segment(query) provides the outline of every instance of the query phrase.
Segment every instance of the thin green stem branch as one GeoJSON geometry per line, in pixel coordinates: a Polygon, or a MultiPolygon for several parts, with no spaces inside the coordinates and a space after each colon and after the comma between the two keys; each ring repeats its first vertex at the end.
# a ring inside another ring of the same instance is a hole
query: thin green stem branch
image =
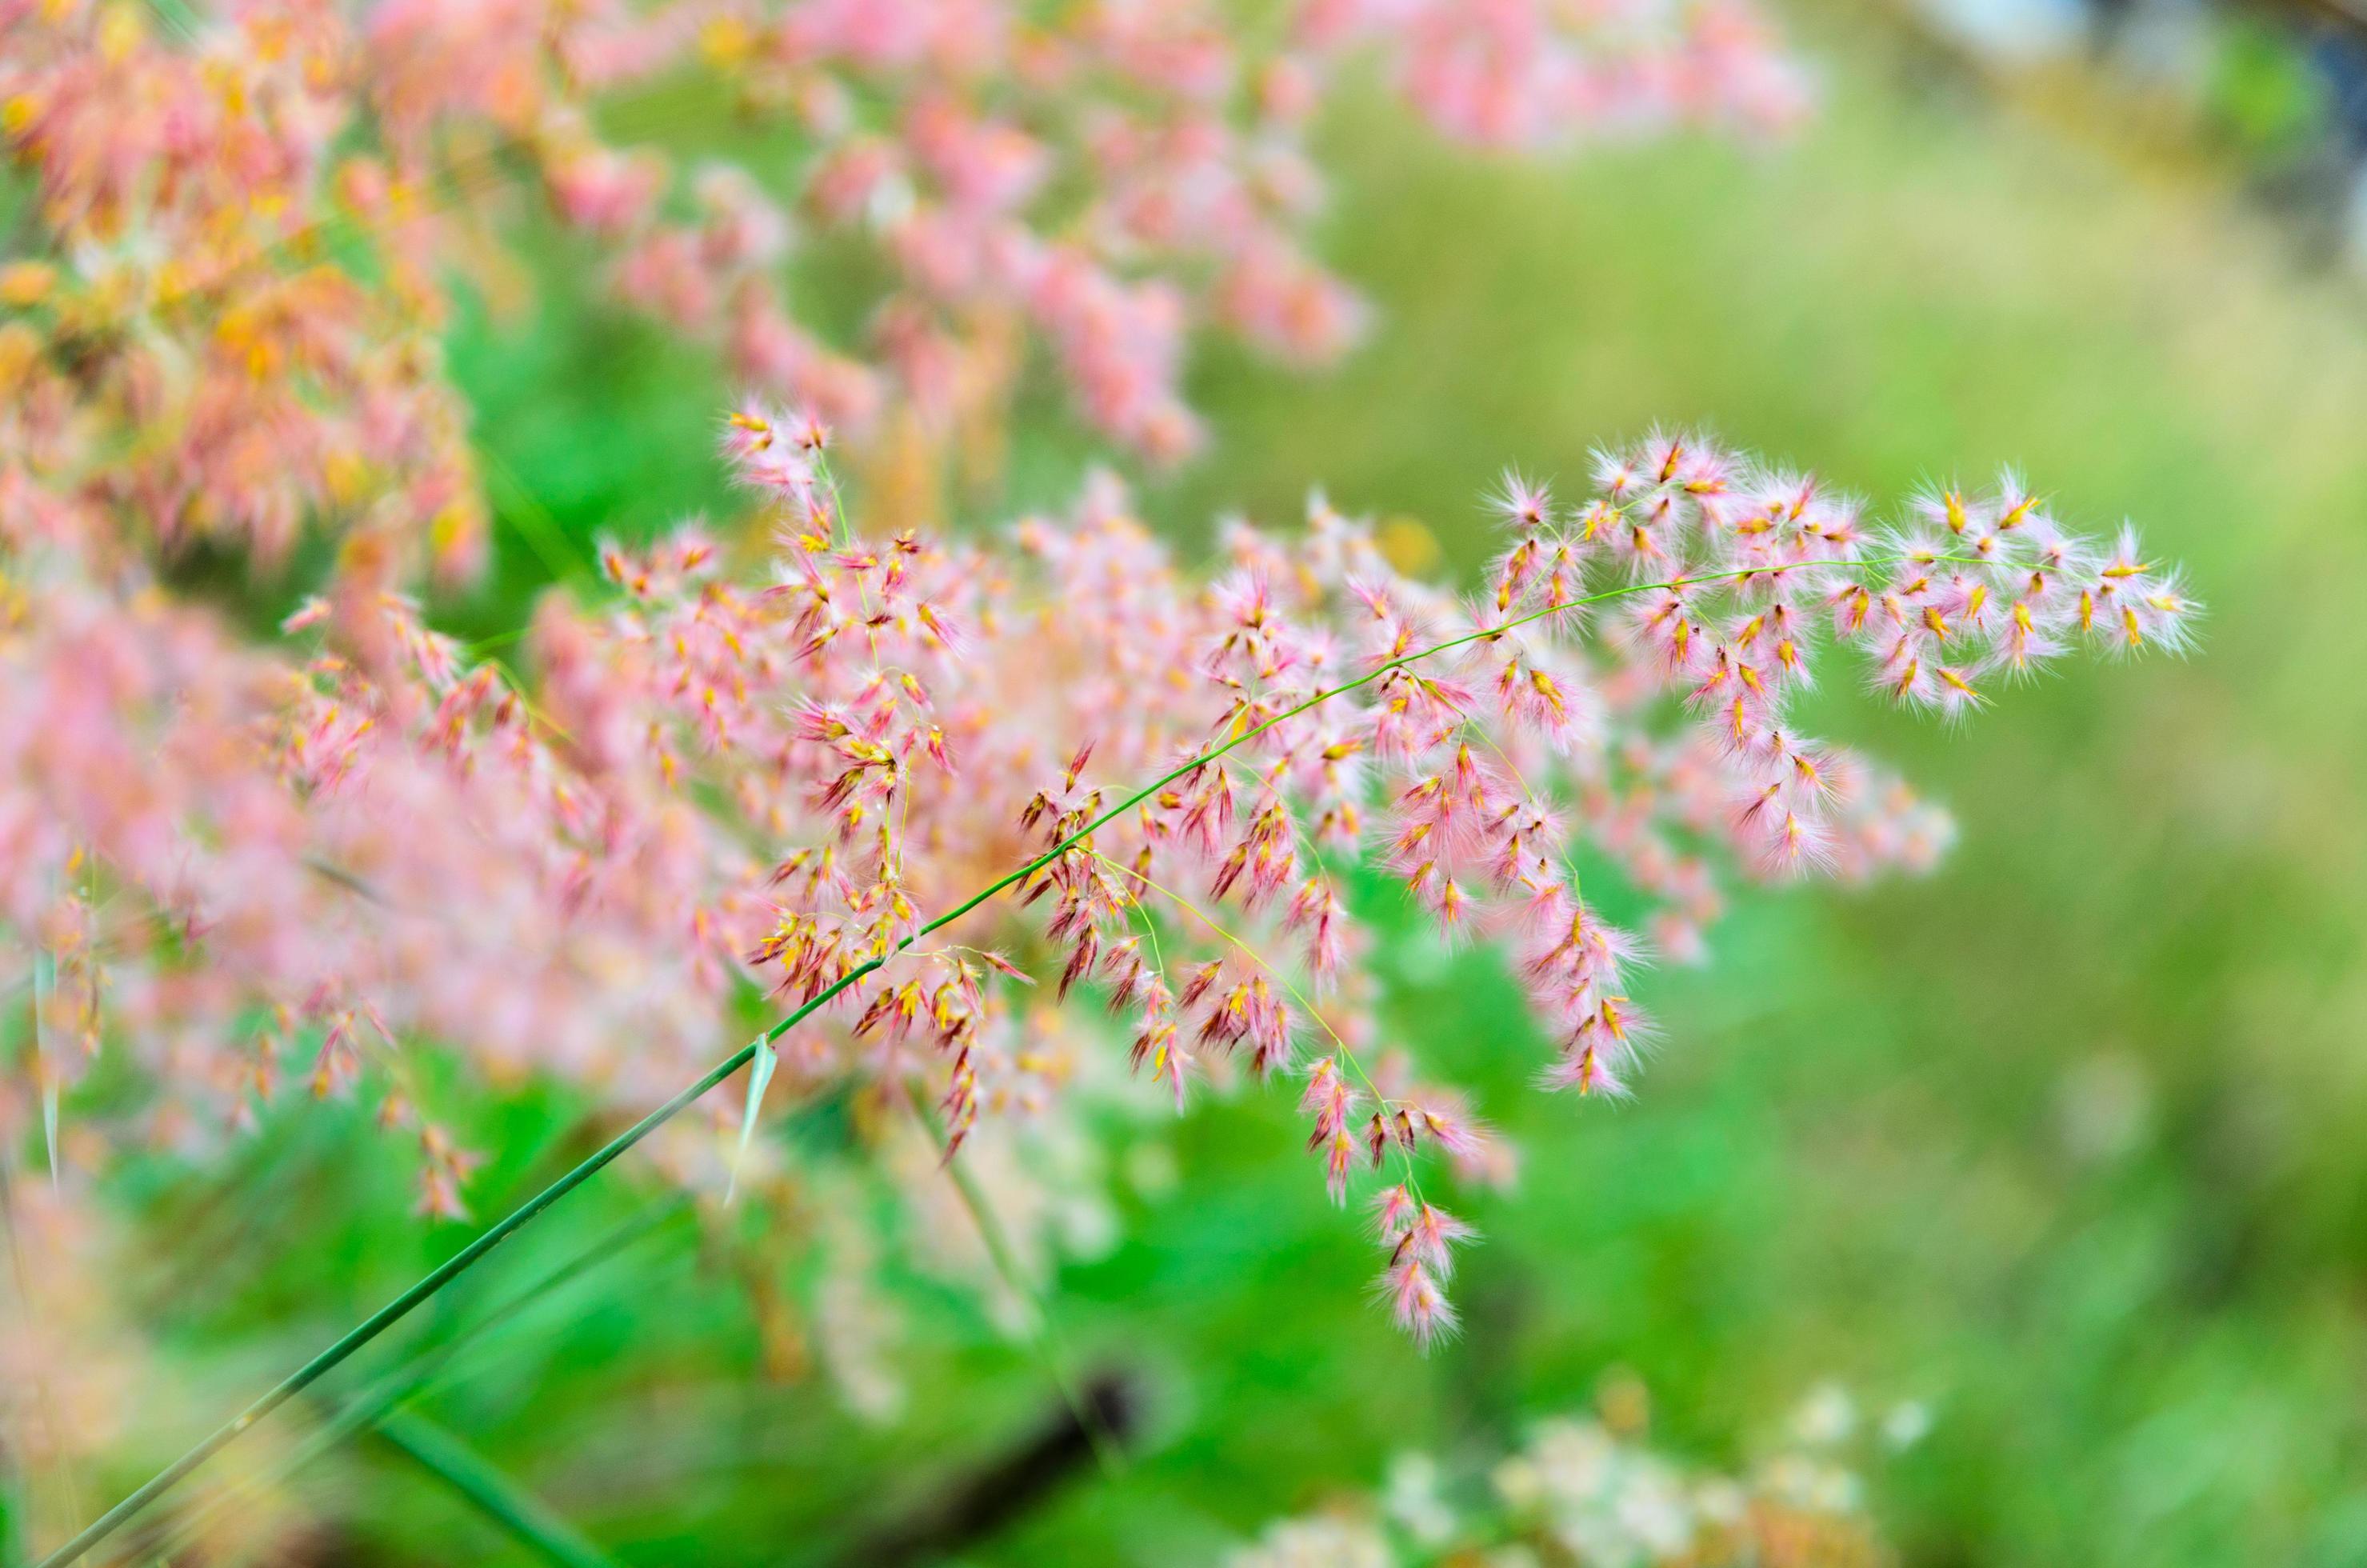
{"type": "Polygon", "coordinates": [[[395,1409],[380,1415],[374,1435],[453,1489],[524,1545],[562,1568],[618,1568],[617,1563],[538,1499],[532,1496],[438,1425],[409,1410],[395,1409]]]}
{"type": "MultiPolygon", "coordinates": [[[[1083,1395],[1075,1379],[1066,1347],[1050,1308],[1029,1281],[988,1198],[966,1165],[956,1160],[947,1170],[996,1270],[1031,1314],[1030,1339],[1054,1386],[1089,1442],[1104,1477],[1115,1477],[1125,1470],[1124,1452],[1093,1402],[1083,1395]]],[[[944,1130],[917,1081],[907,1084],[908,1099],[920,1124],[935,1142],[943,1142],[944,1130]]]]}
{"type": "MultiPolygon", "coordinates": [[[[947,926],[1004,892],[1020,884],[1156,793],[1315,707],[1421,661],[1495,638],[1525,625],[1582,608],[1639,594],[1764,574],[1767,568],[1756,567],[1622,585],[1518,617],[1496,627],[1455,637],[1382,663],[1362,676],[1317,693],[1186,760],[1097,816],[1039,855],[844,973],[566,1173],[323,1351],[35,1566],[59,1568],[74,1562],[251,1426],[339,1365],[664,1123],[747,1065],[762,1044],[772,1043],[922,938],[947,926]]],[[[1816,564],[1843,570],[1915,560],[1981,562],[1968,558],[1901,553],[1816,564]]]]}
{"type": "MultiPolygon", "coordinates": [[[[553,1182],[447,1261],[324,1349],[41,1562],[38,1568],[55,1568],[74,1562],[255,1424],[319,1380],[481,1259],[539,1214],[602,1170],[644,1137],[744,1066],[757,1049],[753,1040],[553,1182]]],[[[816,1010],[852,980],[853,974],[776,1024],[774,1038],[816,1010]]]]}
{"type": "Polygon", "coordinates": [[[253,1491],[281,1482],[357,1433],[375,1426],[384,1415],[428,1389],[460,1353],[550,1295],[665,1224],[686,1207],[686,1199],[662,1202],[628,1221],[502,1303],[483,1317],[425,1349],[348,1401],[268,1470],[243,1487],[214,1495],[180,1521],[159,1546],[156,1554],[166,1559],[194,1539],[218,1512],[239,1502],[253,1491]]]}

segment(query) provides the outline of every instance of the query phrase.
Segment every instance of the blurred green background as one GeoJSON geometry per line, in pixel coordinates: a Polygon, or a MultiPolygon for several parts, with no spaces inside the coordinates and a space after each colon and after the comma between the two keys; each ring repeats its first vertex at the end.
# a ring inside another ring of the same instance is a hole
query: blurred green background
{"type": "MultiPolygon", "coordinates": [[[[1172,1132],[1178,1180],[1129,1187],[1121,1241],[1059,1274],[1050,1308],[1073,1366],[1134,1369],[1148,1388],[1146,1442],[1122,1471],[1083,1471],[966,1555],[987,1563],[1205,1562],[1275,1516],[1376,1482],[1393,1452],[1480,1455],[1626,1368],[1650,1387],[1660,1438],[1704,1461],[1743,1458],[1815,1381],[1931,1403],[1933,1433],[1874,1477],[1874,1508],[1908,1562],[2130,1565],[2367,1562],[2367,299],[2251,204],[2221,149],[2116,124],[2110,97],[2005,93],[1886,15],[1815,4],[1791,17],[1823,75],[1823,114],[1792,144],[1762,154],[1695,140],[1522,165],[1449,151],[1372,95],[1326,128],[1338,187],[1326,251],[1378,306],[1374,339],[1335,373],[1309,380],[1206,350],[1193,385],[1217,441],[1196,466],[1145,488],[1145,512],[1195,552],[1224,506],[1286,523],[1313,480],[1346,508],[1421,519],[1462,572],[1489,548],[1474,498],[1506,462],[1580,483],[1590,444],[1693,423],[1888,503],[1920,483],[2020,465],[2067,518],[2096,528],[2133,516],[2211,608],[2199,657],[2056,677],[1954,734],[1832,694],[1818,722],[1897,760],[1957,812],[1961,847],[1931,880],[1851,894],[1814,889],[1743,896],[1707,971],[1657,971],[1643,986],[1669,1037],[1629,1104],[1582,1103],[1526,1089],[1542,1052],[1497,956],[1448,957],[1405,930],[1381,954],[1385,1025],[1478,1094],[1526,1154],[1516,1193],[1474,1199],[1465,1336],[1423,1360],[1365,1302],[1370,1248],[1325,1202],[1284,1093],[1203,1106],[1172,1132]]],[[[831,1562],[1020,1442],[1058,1403],[1045,1368],[959,1291],[910,1282],[911,1406],[888,1428],[847,1417],[820,1383],[761,1377],[760,1315],[732,1263],[679,1216],[490,1342],[427,1407],[595,1539],[634,1563],[831,1562]]],[[[454,336],[505,523],[495,587],[441,614],[465,632],[512,627],[563,544],[718,506],[715,366],[600,305],[561,252],[527,315],[476,314],[454,336]]],[[[449,1252],[459,1233],[409,1220],[399,1153],[353,1153],[357,1111],[280,1117],[218,1184],[153,1171],[152,1215],[192,1242],[142,1287],[174,1341],[207,1347],[224,1404],[449,1252]]],[[[325,1562],[504,1562],[511,1545],[440,1491],[369,1448],[303,1475],[357,1521],[325,1562]]],[[[538,1090],[462,1112],[474,1146],[498,1152],[474,1190],[491,1214],[561,1168],[577,1108],[538,1090]]],[[[659,1197],[651,1181],[595,1184],[450,1305],[459,1322],[659,1197]]],[[[1001,484],[959,505],[962,527],[1066,498],[1085,447],[1048,392],[1034,399],[1001,484]]],[[[733,129],[640,106],[685,146],[733,129]]]]}

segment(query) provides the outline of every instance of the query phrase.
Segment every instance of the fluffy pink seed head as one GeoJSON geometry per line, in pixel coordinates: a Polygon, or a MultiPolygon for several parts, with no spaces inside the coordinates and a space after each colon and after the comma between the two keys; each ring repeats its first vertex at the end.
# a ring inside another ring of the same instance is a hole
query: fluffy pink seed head
{"type": "Polygon", "coordinates": [[[1414,1340],[1418,1348],[1426,1353],[1438,1340],[1453,1335],[1459,1324],[1458,1314],[1445,1294],[1441,1281],[1422,1264],[1407,1256],[1386,1271],[1378,1286],[1399,1327],[1414,1340]]]}

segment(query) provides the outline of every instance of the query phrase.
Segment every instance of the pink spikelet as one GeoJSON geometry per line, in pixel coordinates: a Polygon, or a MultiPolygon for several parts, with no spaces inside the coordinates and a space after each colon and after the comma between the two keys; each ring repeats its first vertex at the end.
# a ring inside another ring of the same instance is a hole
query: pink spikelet
{"type": "Polygon", "coordinates": [[[1345,1083],[1337,1057],[1326,1056],[1316,1062],[1301,1099],[1300,1109],[1313,1119],[1308,1147],[1323,1157],[1327,1187],[1334,1204],[1344,1204],[1348,1177],[1357,1153],[1357,1140],[1352,1126],[1364,1097],[1345,1083]]]}
{"type": "Polygon", "coordinates": [[[1389,1256],[1376,1288],[1397,1324],[1425,1354],[1439,1339],[1453,1336],[1460,1321],[1444,1289],[1454,1269],[1452,1248],[1475,1234],[1467,1224],[1418,1198],[1402,1185],[1386,1189],[1376,1202],[1376,1231],[1389,1256]]]}

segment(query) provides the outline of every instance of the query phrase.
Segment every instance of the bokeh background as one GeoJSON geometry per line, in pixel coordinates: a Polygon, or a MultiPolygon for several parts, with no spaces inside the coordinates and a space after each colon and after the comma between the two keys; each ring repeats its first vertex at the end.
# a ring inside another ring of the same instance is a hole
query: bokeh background
{"type": "MultiPolygon", "coordinates": [[[[1742,899],[1708,971],[1661,970],[1647,983],[1669,1036],[1631,1103],[1580,1103],[1525,1091],[1536,1050],[1501,962],[1395,929],[1379,958],[1385,1022],[1476,1092],[1525,1149],[1519,1188],[1476,1201],[1464,1336],[1425,1360],[1365,1304],[1368,1251],[1310,1180],[1286,1096],[1250,1094],[1116,1141],[1120,1224],[1052,1273],[1050,1348],[1004,1332],[974,1296],[914,1278],[901,1298],[908,1403],[895,1424],[857,1422],[798,1367],[745,1261],[674,1216],[488,1338],[427,1408],[629,1562],[852,1562],[931,1521],[960,1559],[984,1563],[1208,1562],[1277,1516],[1375,1483],[1396,1452],[1482,1456],[1617,1378],[1641,1381],[1662,1444],[1709,1463],[1738,1460],[1820,1381],[1929,1408],[1931,1434],[1871,1474],[1871,1506],[1907,1562],[2132,1565],[2367,1562],[2367,299],[2350,246],[2349,33],[2333,16],[2220,8],[1946,7],[1794,0],[1784,15],[1820,74],[1821,114],[1787,145],[1755,152],[1701,138],[1522,165],[1446,149],[1374,93],[1351,99],[1323,132],[1338,187],[1326,253],[1378,308],[1370,343],[1314,379],[1204,349],[1190,389],[1216,437],[1205,459],[1140,491],[1144,514],[1194,551],[1226,507],[1285,521],[1311,479],[1456,574],[1488,549],[1476,496],[1506,462],[1578,481],[1591,446],[1664,423],[1703,426],[1878,498],[2011,462],[2080,523],[2136,518],[2211,608],[2199,656],[2048,681],[1953,734],[1832,692],[1819,722],[1907,763],[1959,816],[1961,847],[1934,877],[1862,893],[1761,892],[1742,899]],[[944,1516],[1060,1415],[1059,1377],[1123,1379],[1135,1437],[1122,1462],[1041,1461],[1002,1517],[944,1516]]],[[[555,232],[517,303],[481,298],[452,335],[502,522],[492,585],[435,612],[467,635],[501,632],[604,531],[639,534],[725,498],[712,456],[718,366],[595,299],[555,232]]],[[[455,1233],[408,1218],[405,1166],[333,1107],[274,1119],[217,1181],[139,1172],[151,1222],[179,1236],[138,1287],[228,1403],[449,1253],[455,1233]]],[[[368,1448],[305,1473],[352,1522],[321,1562],[509,1562],[513,1545],[413,1471],[368,1448]]],[[[1046,388],[999,454],[940,497],[956,527],[982,527],[1072,495],[1088,446],[1046,388]]],[[[493,1154],[473,1199],[493,1214],[580,1155],[580,1106],[530,1085],[459,1100],[463,1134],[493,1154]]],[[[439,1309],[459,1322],[660,1199],[648,1179],[595,1186],[439,1309]]],[[[694,95],[620,103],[637,132],[692,149],[736,131],[694,95]]],[[[799,1114],[791,1136],[832,1137],[828,1105],[799,1114]]]]}

